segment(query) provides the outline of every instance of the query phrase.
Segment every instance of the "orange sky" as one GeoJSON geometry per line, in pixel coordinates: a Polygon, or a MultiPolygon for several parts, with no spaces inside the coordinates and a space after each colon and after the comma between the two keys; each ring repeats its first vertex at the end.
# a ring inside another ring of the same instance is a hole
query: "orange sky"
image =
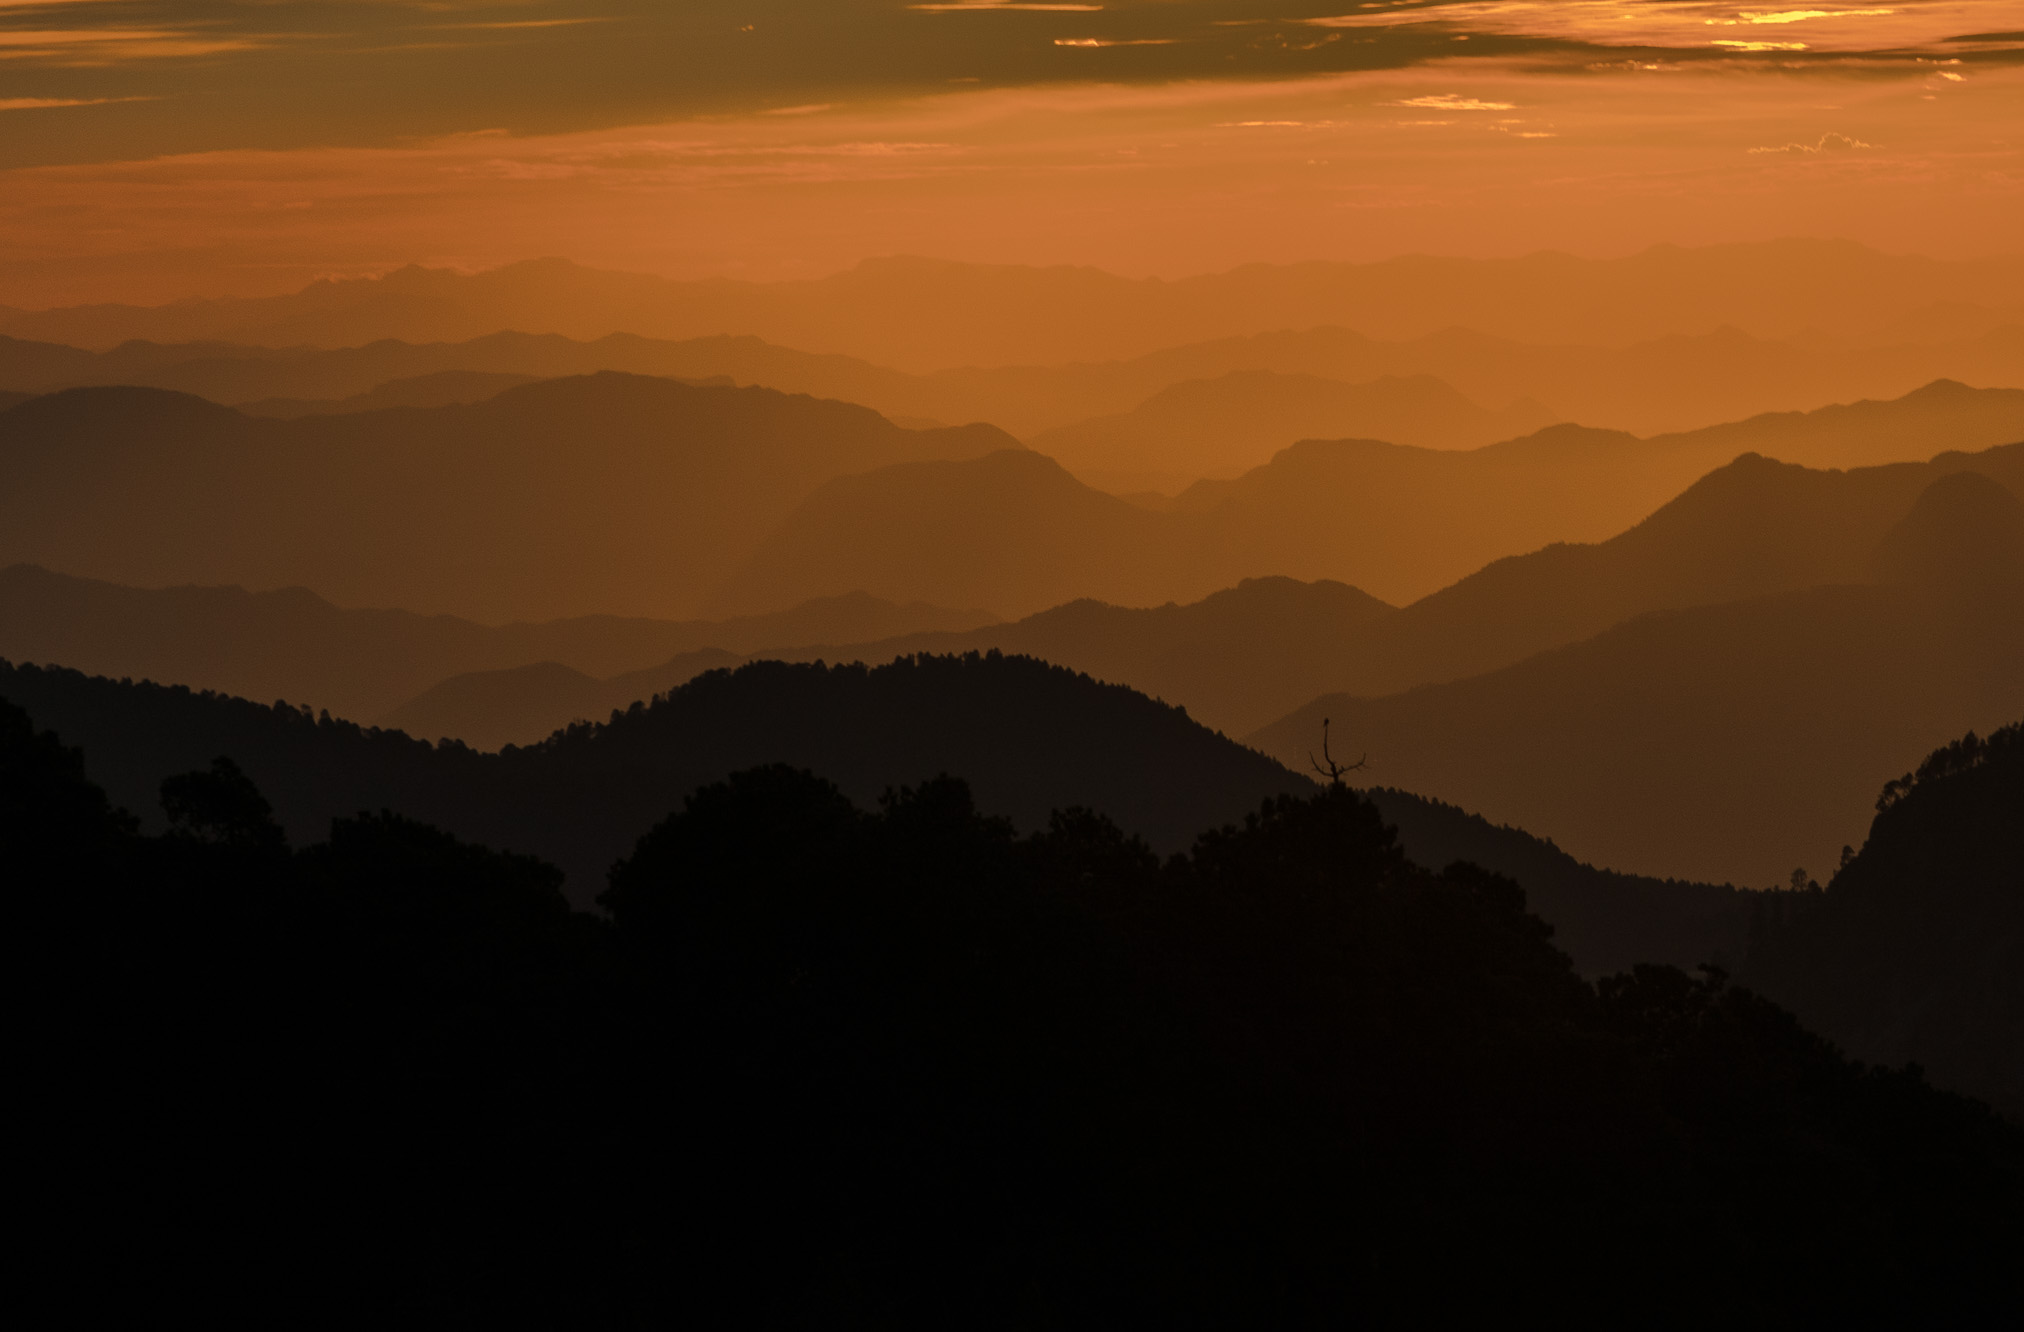
{"type": "MultiPolygon", "coordinates": [[[[333,112],[266,144],[224,122],[197,124],[183,96],[104,79],[206,58],[237,79],[277,58],[212,28],[207,56],[176,48],[79,65],[112,38],[32,47],[59,27],[11,29],[23,61],[0,61],[1,156],[23,164],[0,172],[0,303],[22,306],[287,290],[318,274],[370,272],[412,261],[482,268],[541,254],[671,275],[800,276],[837,270],[867,255],[904,252],[975,260],[1090,263],[1128,274],[1178,275],[1259,260],[1374,258],[1413,250],[1485,256],[1547,248],[1612,255],[1651,245],[1826,234],[1945,257],[2018,251],[2024,218],[2024,3],[1937,4],[1780,10],[1622,0],[1409,2],[1270,24],[1330,53],[1347,41],[1418,42],[1387,67],[1226,78],[1155,69],[1104,81],[1024,74],[920,87],[860,87],[819,102],[820,77],[670,117],[544,91],[556,119],[608,122],[494,130],[484,98],[448,99],[444,132],[403,134],[333,112]],[[62,151],[20,137],[96,110],[160,120],[198,151],[124,154],[118,125],[62,151]]],[[[1112,11],[1059,9],[1012,13],[905,13],[895,23],[1065,25],[1112,11]]],[[[1139,43],[1159,59],[1178,36],[1048,38],[1066,56],[1110,57],[1106,42],[1139,43]]],[[[1113,7],[1146,24],[1211,1],[1113,7]]],[[[0,16],[56,7],[0,0],[0,16]]],[[[198,41],[165,19],[159,40],[198,41]]],[[[1234,30],[1257,20],[1204,20],[1234,30]]]]}

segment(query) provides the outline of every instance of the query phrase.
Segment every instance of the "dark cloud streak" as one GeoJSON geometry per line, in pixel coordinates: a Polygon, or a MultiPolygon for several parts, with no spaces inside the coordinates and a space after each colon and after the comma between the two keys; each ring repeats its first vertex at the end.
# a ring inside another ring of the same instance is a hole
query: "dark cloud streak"
{"type": "MultiPolygon", "coordinates": [[[[139,158],[198,150],[384,144],[461,132],[553,133],[874,97],[1082,81],[1272,78],[1409,67],[1437,59],[1530,58],[1562,63],[1621,58],[1641,50],[1554,37],[1473,30],[1445,18],[1446,2],[1397,7],[1398,25],[1329,27],[1313,23],[1356,8],[1342,0],[1111,0],[1100,10],[923,11],[898,0],[607,0],[531,0],[519,4],[255,3],[250,0],[78,0],[0,8],[0,98],[94,103],[0,112],[0,167],[139,158]],[[39,48],[22,38],[33,31],[74,35],[39,48]]],[[[1732,53],[1652,49],[1652,57],[1736,59],[1732,53]]]]}

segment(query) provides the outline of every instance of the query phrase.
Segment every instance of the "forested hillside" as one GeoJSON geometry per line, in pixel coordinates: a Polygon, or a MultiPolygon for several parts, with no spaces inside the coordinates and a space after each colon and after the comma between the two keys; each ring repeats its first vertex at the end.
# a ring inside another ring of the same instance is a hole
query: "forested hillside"
{"type": "Polygon", "coordinates": [[[1936,1081],[1985,1097],[2018,1116],[2024,1111],[2024,859],[2024,722],[1996,730],[1984,740],[1972,733],[1932,753],[1918,768],[1884,787],[1866,841],[1843,861],[1824,889],[1809,881],[1760,900],[1744,977],[1862,1059],[1922,1065],[1936,1081]]]}
{"type": "Polygon", "coordinates": [[[1101,817],[1067,812],[1027,837],[976,810],[964,783],[944,777],[892,791],[867,813],[826,780],[783,766],[747,770],[693,792],[633,843],[603,896],[608,922],[569,912],[541,861],[487,851],[390,812],[340,819],[316,845],[289,851],[258,787],[228,761],[170,775],[158,788],[168,831],[146,839],[84,777],[79,755],[0,704],[0,836],[19,895],[16,974],[45,1005],[18,1057],[36,1153],[15,1188],[38,1215],[31,1280],[96,1318],[184,1300],[249,1320],[285,1316],[312,1289],[332,1321],[445,1308],[501,1319],[928,1322],[952,1307],[1065,1326],[1618,1317],[1662,1298],[1665,1317],[1717,1322],[1876,1316],[1996,1326],[2023,1312],[2012,1268],[2024,1227],[2024,1133],[1909,1073],[1863,1069],[1753,994],[1662,966],[1584,983],[1510,882],[1464,865],[1433,875],[1408,863],[1373,807],[1342,786],[1280,799],[1164,863],[1101,817]],[[115,1282],[87,1281],[96,1254],[140,1237],[115,1282]],[[1585,1261],[1578,1281],[1536,1281],[1572,1247],[1585,1261]]]}

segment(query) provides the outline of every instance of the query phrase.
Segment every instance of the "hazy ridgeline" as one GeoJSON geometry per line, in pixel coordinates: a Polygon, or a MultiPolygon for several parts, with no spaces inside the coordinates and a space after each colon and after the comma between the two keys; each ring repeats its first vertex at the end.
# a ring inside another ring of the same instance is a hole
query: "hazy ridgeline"
{"type": "Polygon", "coordinates": [[[509,329],[586,339],[621,333],[672,339],[747,334],[821,353],[842,353],[922,372],[954,366],[1062,363],[1139,356],[1178,344],[1336,323],[1378,339],[1416,339],[1458,328],[1532,344],[1617,346],[1728,327],[1762,338],[1811,337],[1832,349],[1935,344],[2024,325],[2024,263],[2011,259],[1954,262],[1884,254],[1847,242],[1796,239],[1759,244],[1653,248],[1623,259],[1599,261],[1548,252],[1503,261],[1411,256],[1375,263],[1258,264],[1176,281],[1126,279],[1090,268],[993,266],[904,257],[872,260],[830,277],[794,283],[682,282],[540,260],[472,275],[410,267],[376,279],[321,281],[291,296],[184,301],[154,308],[102,305],[40,311],[0,310],[0,334],[104,349],[135,339],[158,342],[231,341],[273,347],[350,346],[382,339],[459,342],[509,329]]]}
{"type": "Polygon", "coordinates": [[[64,1227],[125,1253],[159,1237],[133,1288],[213,1300],[224,1253],[249,1311],[316,1282],[335,1321],[405,1307],[641,1322],[667,1313],[887,1325],[988,1308],[1014,1323],[1105,1326],[1612,1316],[1656,1297],[1675,1320],[1802,1325],[1884,1311],[1913,1324],[2012,1320],[2024,1218],[2024,933],[2024,266],[1898,259],[1847,245],[1798,242],[1575,259],[1257,266],[1184,282],[888,259],[810,283],[671,282],[544,261],[470,276],[416,269],[269,298],[0,314],[0,854],[26,894],[31,1063],[64,1227]]]}
{"type": "MultiPolygon", "coordinates": [[[[1595,545],[1562,543],[1500,560],[1398,610],[1339,581],[1250,580],[1189,603],[1129,608],[1209,586],[1228,568],[1292,566],[1304,575],[1421,553],[1443,509],[1453,531],[1483,537],[1498,504],[1699,467],[1695,459],[1767,439],[1868,454],[1885,441],[2002,431],[2018,394],[1936,386],[1910,398],[1644,441],[1567,428],[1469,453],[1436,453],[1376,444],[1302,444],[1236,483],[1198,485],[1162,512],[1091,491],[1030,450],[859,472],[822,485],[718,587],[717,609],[801,604],[801,610],[703,624],[581,619],[492,629],[448,618],[335,609],[308,594],[107,587],[20,567],[0,578],[0,651],[11,657],[335,708],[341,716],[495,748],[610,712],[747,657],[882,662],[907,653],[997,650],[1031,654],[1150,692],[1300,768],[1326,714],[1373,755],[1374,777],[1557,838],[1586,860],[1624,870],[1755,884],[1780,880],[1793,863],[1822,865],[1856,835],[1861,790],[1946,735],[2000,724],[2024,707],[2019,647],[2024,611],[2024,446],[1844,471],[1808,469],[1751,454],[1707,474],[1641,522],[1595,545]],[[1016,622],[934,606],[999,606],[1063,601],[1016,622]],[[1837,762],[1791,769],[1792,754],[1834,753],[1837,762]]],[[[420,486],[368,500],[381,516],[360,529],[358,505],[297,505],[307,481],[279,486],[264,519],[224,533],[214,482],[181,484],[209,504],[213,526],[158,512],[152,532],[128,515],[177,479],[98,448],[74,449],[110,389],[57,394],[0,416],[0,428],[65,463],[38,469],[17,449],[14,553],[51,559],[46,543],[95,529],[91,558],[142,569],[176,557],[229,576],[247,566],[346,568],[376,543],[385,599],[428,585],[567,609],[570,580],[607,586],[607,553],[658,545],[663,569],[694,552],[694,533],[643,520],[639,531],[609,532],[595,496],[623,493],[638,514],[669,465],[687,469],[690,512],[702,512],[712,479],[763,515],[774,476],[805,487],[827,455],[805,439],[809,421],[846,421],[878,441],[972,439],[978,433],[904,432],[841,407],[753,391],[602,375],[514,389],[482,407],[385,414],[330,418],[386,461],[439,414],[464,433],[449,462],[398,461],[414,475],[465,465],[523,397],[540,410],[633,404],[636,438],[677,431],[677,460],[578,485],[573,524],[547,517],[507,564],[474,559],[510,515],[558,507],[547,458],[488,482],[513,502],[435,520],[414,518],[420,486]]],[[[222,476],[263,431],[312,425],[252,422],[178,396],[142,395],[142,403],[199,416],[199,455],[222,476]]],[[[343,446],[322,439],[302,448],[308,470],[352,467],[343,446]]],[[[637,582],[639,597],[659,596],[666,579],[637,582]]]]}
{"type": "Polygon", "coordinates": [[[811,598],[857,593],[1021,616],[1084,595],[1137,606],[1196,599],[1260,573],[1341,580],[1396,604],[1426,596],[1491,561],[1557,541],[1600,541],[1639,520],[1707,471],[1748,450],[1829,467],[1979,448],[2024,437],[2024,392],[1935,385],[1905,398],[1647,439],[1564,426],[1470,452],[1414,449],[1371,441],[1302,441],[1231,482],[1204,481],[1153,507],[1100,492],[988,425],[905,430],[861,408],[776,393],[607,373],[513,387],[482,403],[275,420],[256,419],[183,395],[142,389],[75,389],[30,400],[0,415],[0,557],[115,582],[306,586],[338,602],[503,620],[604,613],[723,617],[779,611],[811,598]]]}

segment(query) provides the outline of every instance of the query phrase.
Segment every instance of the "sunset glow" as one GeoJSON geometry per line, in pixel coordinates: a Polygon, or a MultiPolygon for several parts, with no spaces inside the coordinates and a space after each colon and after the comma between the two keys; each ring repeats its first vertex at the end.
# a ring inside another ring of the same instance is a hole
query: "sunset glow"
{"type": "Polygon", "coordinates": [[[1545,247],[1608,255],[1646,246],[1830,233],[1897,250],[1961,256],[2011,249],[2024,176],[2019,120],[2024,4],[1933,3],[1793,9],[1614,1],[1407,3],[1345,13],[1257,14],[1238,1],[1092,6],[763,5],[739,25],[616,6],[598,13],[475,6],[456,15],[396,5],[349,12],[348,27],[289,28],[280,10],[228,6],[197,23],[172,6],[74,2],[0,6],[0,221],[11,240],[0,273],[15,304],[282,290],[323,272],[368,273],[411,261],[471,268],[547,253],[667,275],[781,277],[836,271],[868,255],[903,252],[994,262],[1078,263],[1173,276],[1257,259],[1372,258],[1413,249],[1494,256],[1545,247]],[[326,64],[371,59],[386,72],[373,97],[304,102],[326,64]],[[865,59],[827,67],[812,44],[864,43],[865,59]],[[662,74],[630,60],[666,41],[687,43],[662,74]],[[728,43],[700,83],[678,70],[728,43]],[[774,43],[748,60],[739,43],[774,43]]]}

